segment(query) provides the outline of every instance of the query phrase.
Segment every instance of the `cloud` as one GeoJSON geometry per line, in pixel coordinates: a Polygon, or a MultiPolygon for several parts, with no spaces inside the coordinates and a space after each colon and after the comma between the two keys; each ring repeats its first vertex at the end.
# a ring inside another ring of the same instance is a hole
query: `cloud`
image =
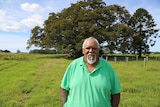
{"type": "MultiPolygon", "coordinates": [[[[21,23],[30,28],[33,28],[35,26],[42,26],[43,24],[43,19],[42,15],[36,14],[30,14],[32,15],[27,18],[22,20],[21,23]]],[[[33,4],[26,3],[22,3],[21,5],[21,9],[27,12],[36,13],[42,13],[46,10],[39,5],[40,4],[32,3],[33,4]]]]}
{"type": "Polygon", "coordinates": [[[6,11],[5,11],[1,9],[0,10],[0,23],[7,21],[5,20],[12,17],[6,15],[6,11]]]}
{"type": "Polygon", "coordinates": [[[36,13],[39,12],[43,12],[45,10],[37,4],[35,3],[30,4],[28,3],[24,3],[22,4],[21,5],[21,9],[28,12],[32,12],[36,13]]]}
{"type": "Polygon", "coordinates": [[[23,29],[22,31],[21,24],[18,22],[14,21],[12,17],[11,16],[7,16],[6,12],[0,9],[0,29],[4,31],[8,31],[7,32],[11,31],[15,32],[24,31],[23,29]]]}
{"type": "Polygon", "coordinates": [[[28,19],[24,19],[20,22],[26,26],[31,28],[38,25],[38,26],[42,26],[43,22],[42,20],[42,16],[38,15],[39,14],[36,14],[32,15],[33,16],[26,18],[28,19]]]}
{"type": "Polygon", "coordinates": [[[22,29],[20,24],[18,22],[14,22],[14,20],[11,24],[11,25],[4,24],[0,25],[0,29],[4,30],[2,31],[7,31],[7,32],[11,31],[16,32],[24,32],[26,31],[22,29]]]}
{"type": "MultiPolygon", "coordinates": [[[[1,18],[3,17],[1,16],[5,16],[6,12],[0,9],[0,18],[1,18]]],[[[0,19],[0,20],[1,20],[1,19],[0,19]]]]}
{"type": "Polygon", "coordinates": [[[41,26],[43,25],[43,21],[42,19],[43,17],[37,14],[33,14],[33,15],[25,19],[19,20],[18,20],[12,16],[6,14],[6,11],[5,11],[1,9],[0,10],[0,30],[8,32],[25,32],[26,30],[24,28],[25,26],[30,28],[34,28],[32,27],[39,25],[37,26],[41,26]]]}

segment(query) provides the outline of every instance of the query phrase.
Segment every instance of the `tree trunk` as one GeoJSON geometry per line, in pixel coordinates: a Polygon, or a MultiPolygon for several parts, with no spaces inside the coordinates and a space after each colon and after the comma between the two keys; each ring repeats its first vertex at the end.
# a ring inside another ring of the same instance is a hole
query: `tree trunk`
{"type": "Polygon", "coordinates": [[[139,59],[140,58],[142,57],[141,53],[142,55],[142,48],[140,43],[140,45],[138,55],[139,59]]]}

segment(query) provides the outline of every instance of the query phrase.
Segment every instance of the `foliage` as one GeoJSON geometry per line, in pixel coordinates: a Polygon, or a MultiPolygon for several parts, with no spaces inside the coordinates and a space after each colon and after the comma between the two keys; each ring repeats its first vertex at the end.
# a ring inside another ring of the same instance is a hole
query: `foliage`
{"type": "Polygon", "coordinates": [[[53,13],[55,12],[50,13],[48,19],[44,21],[44,27],[35,26],[32,30],[32,37],[28,40],[27,44],[28,44],[27,48],[30,48],[33,44],[37,47],[41,47],[43,49],[55,48],[58,53],[66,54],[64,53],[70,53],[70,56],[74,57],[78,57],[82,55],[81,49],[82,43],[85,38],[92,36],[98,39],[100,44],[107,43],[107,45],[102,45],[103,49],[108,49],[110,53],[114,53],[116,51],[123,53],[135,53],[139,52],[140,57],[142,52],[149,52],[148,42],[143,43],[144,39],[146,41],[153,35],[159,30],[154,30],[155,25],[151,15],[148,15],[148,12],[144,9],[138,9],[132,17],[130,14],[125,8],[117,5],[111,5],[107,6],[102,0],[94,0],[92,1],[83,2],[81,1],[73,4],[68,8],[63,9],[60,13],[53,13]],[[145,31],[141,28],[151,29],[149,31],[145,31]],[[138,25],[143,21],[143,27],[138,25]],[[146,16],[147,17],[141,17],[146,16]]]}
{"type": "Polygon", "coordinates": [[[137,9],[136,11],[131,18],[130,23],[130,24],[134,31],[135,32],[133,38],[133,50],[131,51],[134,51],[140,54],[139,55],[141,58],[141,54],[142,52],[146,53],[149,52],[149,44],[148,44],[149,42],[151,46],[155,46],[154,45],[156,41],[155,41],[158,36],[157,34],[158,30],[153,28],[156,26],[156,25],[153,18],[152,17],[148,12],[148,11],[142,8],[137,9]]]}
{"type": "Polygon", "coordinates": [[[32,50],[28,53],[32,53],[31,54],[33,53],[42,54],[56,54],[56,50],[45,50],[36,49],[32,50]]]}
{"type": "Polygon", "coordinates": [[[9,53],[11,52],[8,50],[0,50],[0,52],[9,53]]]}

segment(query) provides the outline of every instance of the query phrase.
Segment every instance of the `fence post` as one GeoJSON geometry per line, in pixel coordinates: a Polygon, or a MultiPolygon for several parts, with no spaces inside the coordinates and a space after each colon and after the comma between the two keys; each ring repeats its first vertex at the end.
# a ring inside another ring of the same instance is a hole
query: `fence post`
{"type": "Polygon", "coordinates": [[[145,68],[146,65],[146,58],[144,58],[144,63],[143,64],[145,68]]]}
{"type": "Polygon", "coordinates": [[[126,63],[127,65],[128,63],[128,57],[125,57],[126,63]]]}
{"type": "Polygon", "coordinates": [[[136,59],[138,62],[138,56],[137,54],[136,59]]]}
{"type": "Polygon", "coordinates": [[[108,61],[108,56],[106,56],[106,60],[108,61]]]}
{"type": "Polygon", "coordinates": [[[147,62],[149,58],[147,57],[149,56],[146,56],[146,60],[147,62]]]}
{"type": "Polygon", "coordinates": [[[114,60],[116,64],[117,62],[117,57],[114,57],[114,60]]]}

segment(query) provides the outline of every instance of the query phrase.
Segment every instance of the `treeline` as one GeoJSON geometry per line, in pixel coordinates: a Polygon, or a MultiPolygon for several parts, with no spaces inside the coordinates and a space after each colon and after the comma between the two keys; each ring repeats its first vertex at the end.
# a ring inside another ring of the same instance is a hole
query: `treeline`
{"type": "Polygon", "coordinates": [[[56,51],[57,50],[43,50],[39,49],[35,49],[33,50],[32,50],[28,53],[34,54],[32,53],[45,54],[57,54],[56,51]]]}
{"type": "Polygon", "coordinates": [[[6,49],[7,50],[1,50],[0,48],[0,52],[11,53],[10,51],[6,49]]]}

